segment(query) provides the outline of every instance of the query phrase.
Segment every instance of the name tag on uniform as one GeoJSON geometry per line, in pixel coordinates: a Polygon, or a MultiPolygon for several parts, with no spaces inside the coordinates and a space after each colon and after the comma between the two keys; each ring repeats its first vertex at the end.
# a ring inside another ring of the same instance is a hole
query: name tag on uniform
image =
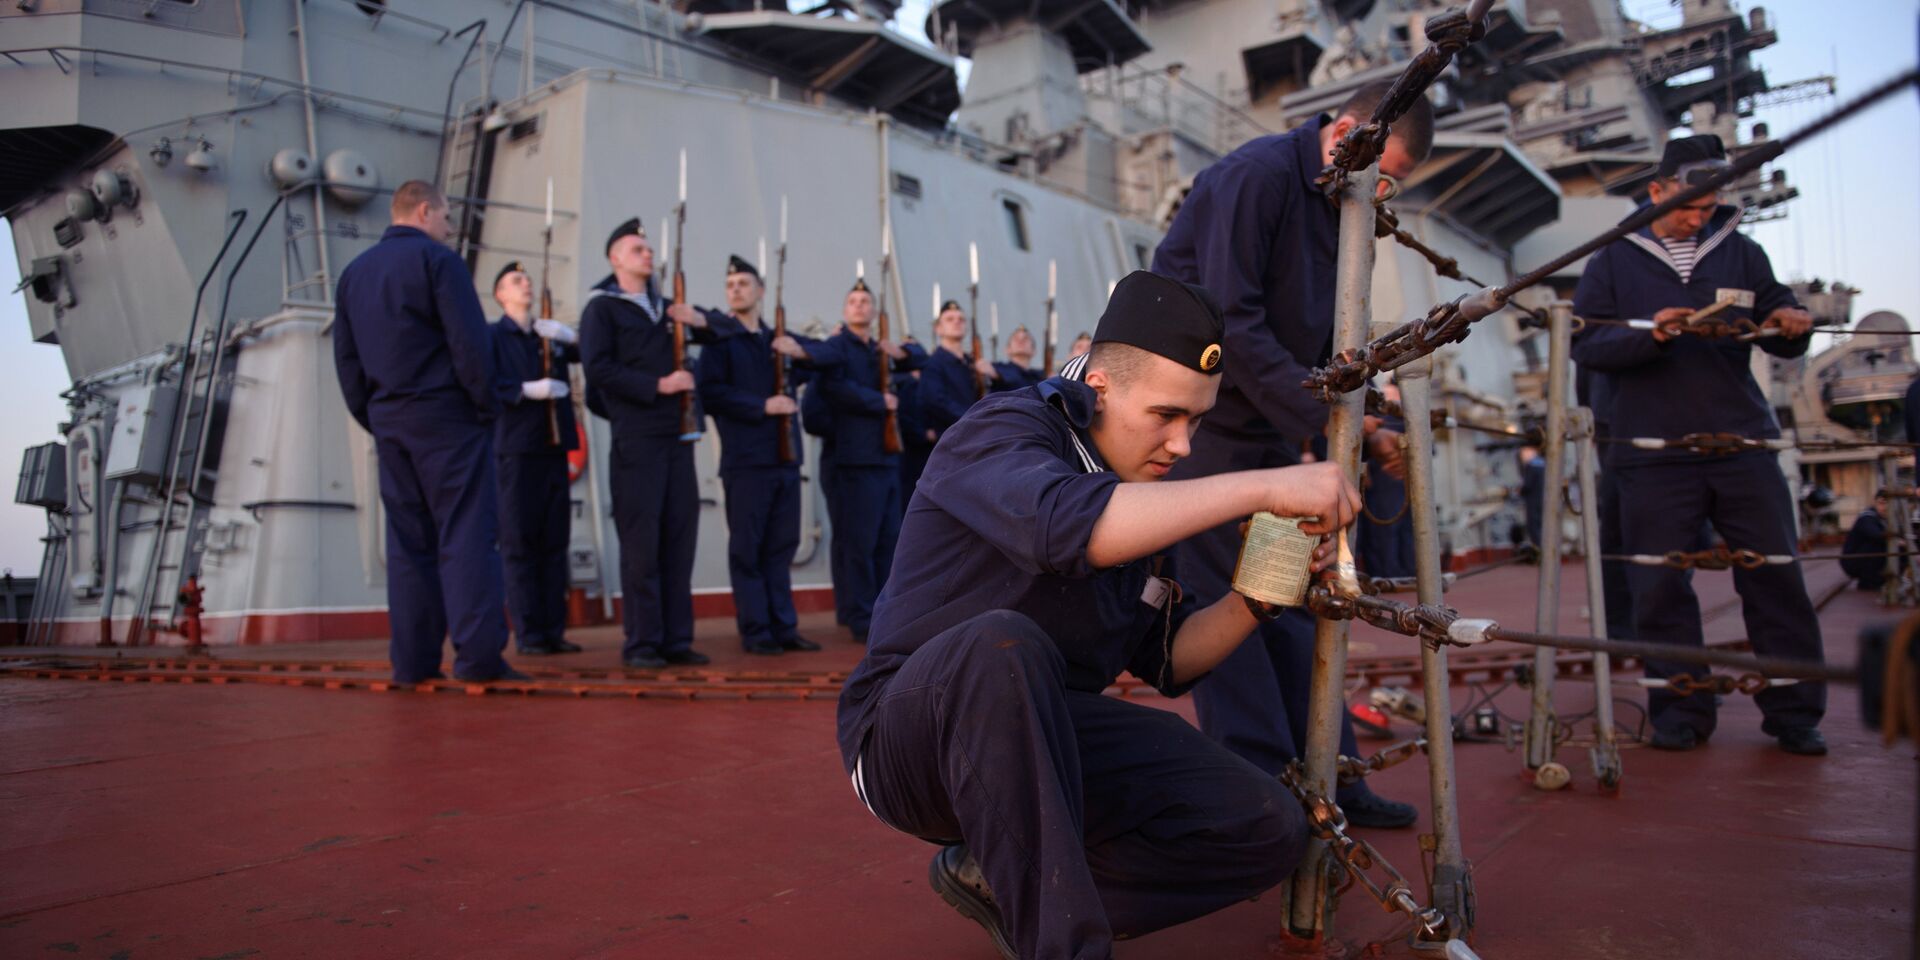
{"type": "Polygon", "coordinates": [[[1754,291],[1734,288],[1717,288],[1715,298],[1716,303],[1723,303],[1733,307],[1752,309],[1755,303],[1754,291]]]}
{"type": "Polygon", "coordinates": [[[1150,576],[1147,580],[1141,596],[1141,602],[1155,609],[1163,609],[1176,589],[1170,580],[1156,576],[1150,576]]]}

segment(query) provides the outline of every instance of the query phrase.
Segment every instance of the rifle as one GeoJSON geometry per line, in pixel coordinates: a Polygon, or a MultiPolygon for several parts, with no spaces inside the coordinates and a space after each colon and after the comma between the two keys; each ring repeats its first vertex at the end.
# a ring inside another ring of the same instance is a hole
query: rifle
{"type": "MultiPolygon", "coordinates": [[[[543,240],[541,286],[539,317],[543,319],[553,319],[553,301],[549,284],[552,229],[552,179],[548,178],[546,216],[543,240]]],[[[557,409],[557,400],[550,397],[547,401],[550,445],[561,446],[563,442],[560,432],[557,409]]],[[[551,339],[542,336],[542,379],[552,379],[553,369],[553,351],[551,339]]]]}
{"type": "Polygon", "coordinates": [[[982,343],[977,324],[977,303],[979,280],[979,270],[976,244],[970,242],[969,248],[970,264],[970,299],[968,313],[971,342],[972,377],[976,390],[977,399],[985,397],[987,383],[977,367],[982,357],[982,343]]]}
{"type": "Polygon", "coordinates": [[[1048,292],[1046,303],[1046,314],[1047,320],[1042,379],[1052,377],[1055,373],[1055,355],[1057,339],[1057,314],[1055,308],[1057,288],[1057,263],[1050,259],[1049,266],[1049,275],[1048,292]]]}
{"type": "MultiPolygon", "coordinates": [[[[881,261],[881,278],[877,320],[877,334],[879,342],[883,344],[889,339],[890,327],[887,309],[887,294],[890,283],[891,253],[889,234],[883,232],[883,251],[881,261]]],[[[883,452],[890,454],[899,454],[903,449],[896,410],[886,410],[883,423],[883,452]]],[[[892,360],[883,347],[878,350],[878,386],[883,395],[890,394],[892,390],[890,369],[892,360]]]]}
{"type": "MultiPolygon", "coordinates": [[[[787,234],[786,199],[782,196],[780,239],[777,257],[776,302],[774,314],[774,331],[776,340],[787,336],[784,302],[784,272],[787,255],[787,234]]],[[[791,464],[797,460],[792,437],[792,414],[781,414],[776,417],[778,430],[777,453],[779,464],[791,464]]],[[[789,381],[789,359],[775,350],[773,356],[775,364],[774,379],[775,396],[791,396],[789,381]]]]}
{"type": "MultiPolygon", "coordinates": [[[[682,149],[680,159],[679,202],[675,209],[676,230],[674,235],[672,293],[674,304],[686,304],[686,285],[682,254],[685,233],[687,182],[686,154],[682,149]]],[[[683,391],[680,396],[680,441],[684,443],[696,442],[703,432],[694,408],[692,391],[683,391]]],[[[685,325],[670,321],[672,327],[673,343],[673,365],[676,372],[687,370],[685,325]]]]}

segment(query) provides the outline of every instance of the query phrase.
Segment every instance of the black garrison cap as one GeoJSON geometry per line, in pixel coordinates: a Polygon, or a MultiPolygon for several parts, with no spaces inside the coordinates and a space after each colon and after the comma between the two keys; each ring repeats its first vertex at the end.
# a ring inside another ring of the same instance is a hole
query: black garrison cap
{"type": "Polygon", "coordinates": [[[850,288],[849,293],[856,292],[866,292],[871,293],[871,290],[863,277],[857,277],[854,283],[850,288]]]}
{"type": "Polygon", "coordinates": [[[1204,374],[1219,374],[1224,326],[1223,311],[1211,295],[1200,287],[1144,271],[1134,271],[1117,284],[1093,337],[1093,343],[1114,342],[1131,345],[1174,361],[1204,374]]]}
{"type": "Polygon", "coordinates": [[[950,310],[960,311],[961,307],[957,300],[953,299],[948,299],[940,306],[940,315],[950,310]]]}
{"type": "Polygon", "coordinates": [[[614,245],[622,238],[629,235],[638,236],[644,239],[647,235],[638,217],[634,217],[624,222],[615,228],[606,241],[605,254],[609,256],[614,245]]]}
{"type": "Polygon", "coordinates": [[[500,269],[494,280],[494,286],[497,288],[501,281],[506,278],[509,274],[516,272],[524,272],[524,268],[520,260],[510,261],[500,269]]]}
{"type": "Polygon", "coordinates": [[[738,255],[730,255],[725,273],[729,276],[741,273],[749,274],[757,281],[761,280],[761,275],[755,266],[738,255]]]}
{"type": "Polygon", "coordinates": [[[1703,163],[1719,162],[1725,163],[1727,156],[1722,140],[1718,136],[1707,134],[1669,140],[1664,149],[1657,175],[1663,178],[1675,177],[1683,168],[1703,163]]]}

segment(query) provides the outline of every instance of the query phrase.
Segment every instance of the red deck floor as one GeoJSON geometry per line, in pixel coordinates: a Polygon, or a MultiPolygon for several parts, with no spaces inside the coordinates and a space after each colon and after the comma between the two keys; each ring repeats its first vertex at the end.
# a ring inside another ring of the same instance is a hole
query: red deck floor
{"type": "MultiPolygon", "coordinates": [[[[854,800],[833,746],[831,702],[635,702],[223,686],[0,679],[0,957],[647,957],[908,957],[991,960],[989,941],[924,888],[929,846],[877,825],[854,800]]],[[[1563,749],[1575,785],[1547,795],[1521,781],[1519,757],[1497,745],[1465,744],[1458,749],[1466,848],[1475,865],[1480,908],[1477,948],[1486,959],[1655,957],[1891,958],[1911,944],[1916,772],[1912,743],[1885,749],[1860,723],[1853,690],[1834,689],[1826,731],[1835,751],[1826,759],[1789,758],[1771,747],[1749,698],[1730,697],[1712,745],[1687,755],[1628,750],[1624,790],[1612,797],[1596,792],[1583,751],[1563,749]]],[[[1121,958],[1263,958],[1281,920],[1277,893],[1117,948],[1121,958]]],[[[1465,582],[1449,599],[1459,609],[1531,627],[1533,569],[1511,568],[1465,582]]],[[[828,651],[767,662],[730,652],[730,623],[702,622],[702,642],[722,666],[804,670],[851,666],[859,651],[843,634],[813,623],[828,651]]],[[[1866,596],[1842,592],[1822,612],[1830,654],[1849,659],[1858,627],[1890,617],[1866,596]]],[[[1350,944],[1393,933],[1396,923],[1360,896],[1348,897],[1335,933],[1350,944]]],[[[1725,573],[1698,577],[1713,637],[1740,634],[1725,573]]],[[[333,644],[315,648],[249,648],[235,657],[380,658],[377,644],[333,644]]],[[[1424,796],[1424,770],[1417,760],[1377,775],[1381,792],[1411,800],[1424,796]]],[[[1419,874],[1412,830],[1367,834],[1409,877],[1419,874]]],[[[1409,641],[1358,627],[1355,656],[1407,652],[1409,641]]],[[[1578,568],[1568,567],[1561,630],[1584,631],[1578,568]]],[[[612,663],[613,631],[583,631],[581,663],[612,663]]],[[[1558,703],[1564,713],[1590,706],[1591,684],[1563,682],[1558,703]]],[[[1813,570],[1818,595],[1834,585],[1834,572],[1813,570]]]]}

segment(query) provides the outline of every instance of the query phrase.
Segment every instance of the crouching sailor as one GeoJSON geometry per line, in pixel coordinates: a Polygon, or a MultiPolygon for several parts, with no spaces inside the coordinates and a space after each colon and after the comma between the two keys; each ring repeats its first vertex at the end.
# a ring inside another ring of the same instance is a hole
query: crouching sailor
{"type": "Polygon", "coordinates": [[[1253,632],[1258,622],[1243,597],[1231,594],[1203,610],[1183,598],[1163,555],[1183,538],[1257,511],[1324,518],[1303,527],[1319,535],[1352,521],[1360,498],[1335,467],[1319,464],[1157,483],[1189,449],[1190,435],[1219,389],[1221,310],[1200,288],[1138,271],[1120,282],[1102,319],[1083,381],[1055,378],[1029,388],[988,396],[948,431],[934,452],[904,522],[902,551],[877,606],[867,654],[842,691],[837,729],[844,762],[862,802],[887,826],[944,846],[931,863],[930,883],[949,904],[986,927],[1005,956],[1106,958],[1112,941],[1187,921],[1264,891],[1291,873],[1308,840],[1303,810],[1275,778],[1224,749],[1176,715],[1101,694],[1125,670],[1170,696],[1181,695],[1253,632]]]}

